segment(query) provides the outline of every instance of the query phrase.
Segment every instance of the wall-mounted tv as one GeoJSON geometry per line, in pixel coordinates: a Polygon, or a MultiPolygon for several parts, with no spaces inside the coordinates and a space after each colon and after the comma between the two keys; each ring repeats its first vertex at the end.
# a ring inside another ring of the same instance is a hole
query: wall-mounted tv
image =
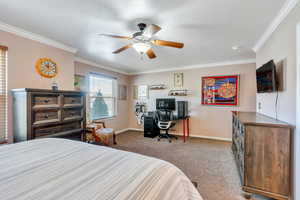
{"type": "Polygon", "coordinates": [[[276,70],[276,66],[273,60],[270,61],[262,66],[256,70],[257,86],[257,92],[260,93],[265,93],[276,92],[277,90],[277,85],[276,70]]]}

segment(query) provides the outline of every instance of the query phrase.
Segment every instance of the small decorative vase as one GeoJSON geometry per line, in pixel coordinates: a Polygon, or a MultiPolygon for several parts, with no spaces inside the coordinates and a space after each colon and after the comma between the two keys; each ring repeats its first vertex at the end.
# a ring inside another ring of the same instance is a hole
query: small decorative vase
{"type": "Polygon", "coordinates": [[[58,84],[55,82],[53,82],[52,85],[52,89],[53,91],[57,91],[58,89],[58,84]]]}

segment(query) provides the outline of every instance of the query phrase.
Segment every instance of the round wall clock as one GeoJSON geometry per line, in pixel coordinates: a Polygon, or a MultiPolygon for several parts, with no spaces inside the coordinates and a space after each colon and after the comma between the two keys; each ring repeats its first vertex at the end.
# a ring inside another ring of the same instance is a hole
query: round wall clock
{"type": "Polygon", "coordinates": [[[49,78],[54,78],[57,74],[58,73],[57,64],[52,60],[48,58],[40,58],[36,63],[36,69],[39,74],[44,77],[49,78]]]}

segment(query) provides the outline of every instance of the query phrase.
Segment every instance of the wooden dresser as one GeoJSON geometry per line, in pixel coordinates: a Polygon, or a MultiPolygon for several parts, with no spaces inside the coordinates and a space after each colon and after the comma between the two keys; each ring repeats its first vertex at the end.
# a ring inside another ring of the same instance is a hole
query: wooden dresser
{"type": "Polygon", "coordinates": [[[13,103],[13,118],[14,142],[17,142],[46,137],[60,137],[74,135],[83,137],[84,129],[86,121],[85,106],[85,94],[81,92],[71,91],[59,91],[23,88],[25,89],[12,89],[13,103]]]}
{"type": "Polygon", "coordinates": [[[288,124],[255,112],[233,112],[233,119],[232,123],[233,127],[233,139],[232,150],[234,154],[237,166],[241,179],[243,190],[250,193],[254,193],[281,200],[282,199],[286,200],[290,198],[291,179],[290,175],[291,163],[291,142],[293,127],[288,124]]]}

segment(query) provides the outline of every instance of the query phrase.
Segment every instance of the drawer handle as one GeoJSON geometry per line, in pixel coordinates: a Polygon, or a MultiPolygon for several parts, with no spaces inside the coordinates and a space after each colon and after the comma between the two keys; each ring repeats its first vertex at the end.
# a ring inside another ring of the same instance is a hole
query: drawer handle
{"type": "Polygon", "coordinates": [[[49,103],[51,101],[47,99],[48,100],[44,100],[45,103],[49,103]]]}
{"type": "Polygon", "coordinates": [[[75,99],[72,99],[71,102],[74,103],[76,102],[75,99]]]}
{"type": "Polygon", "coordinates": [[[49,115],[47,114],[43,117],[46,119],[50,118],[49,117],[49,115]]]}
{"type": "Polygon", "coordinates": [[[75,112],[71,112],[70,114],[71,116],[75,116],[77,114],[75,112]]]}

